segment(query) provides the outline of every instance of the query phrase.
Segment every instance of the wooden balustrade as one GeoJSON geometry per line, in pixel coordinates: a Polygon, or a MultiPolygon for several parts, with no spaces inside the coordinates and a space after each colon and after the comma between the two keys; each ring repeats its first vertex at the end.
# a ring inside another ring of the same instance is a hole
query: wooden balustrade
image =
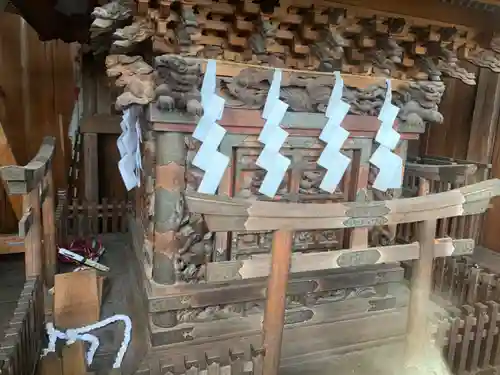
{"type": "MultiPolygon", "coordinates": [[[[403,188],[403,196],[408,197],[412,197],[417,195],[419,178],[426,178],[429,182],[429,190],[430,194],[434,194],[444,192],[471,184],[487,180],[490,174],[491,165],[471,162],[463,160],[433,156],[426,156],[417,158],[409,158],[409,160],[405,165],[405,170],[403,188]]],[[[472,215],[467,217],[458,216],[460,217],[443,218],[438,220],[436,236],[441,238],[447,236],[457,239],[471,238],[478,242],[479,236],[479,231],[482,218],[480,215],[472,215]]],[[[397,238],[399,242],[412,242],[415,233],[414,224],[409,224],[398,225],[397,238]]]]}
{"type": "Polygon", "coordinates": [[[127,215],[132,209],[132,202],[109,200],[103,197],[100,202],[94,202],[82,201],[75,199],[68,201],[65,191],[58,191],[58,204],[56,208],[56,219],[59,224],[57,228],[57,233],[58,243],[62,245],[68,244],[74,239],[94,236],[111,233],[126,233],[128,229],[128,224],[127,215]]]}
{"type": "Polygon", "coordinates": [[[19,237],[24,238],[25,250],[25,260],[26,276],[31,278],[42,274],[42,279],[48,288],[54,285],[54,277],[56,269],[56,236],[54,215],[55,205],[54,188],[52,174],[52,160],[55,150],[55,137],[45,137],[36,156],[25,166],[7,166],[0,168],[0,174],[6,185],[8,195],[23,195],[23,215],[19,222],[19,237]]]}
{"type": "Polygon", "coordinates": [[[55,149],[55,139],[51,137],[46,137],[36,156],[25,166],[8,166],[0,168],[0,174],[6,186],[9,195],[23,195],[23,214],[19,222],[19,237],[24,240],[25,265],[26,281],[17,306],[5,332],[3,340],[0,346],[0,373],[9,375],[30,374],[34,372],[40,356],[45,331],[44,322],[44,287],[51,288],[54,284],[54,278],[56,271],[56,240],[54,202],[54,190],[52,174],[52,160],[55,149]]]}
{"type": "Polygon", "coordinates": [[[42,280],[38,277],[28,277],[25,283],[12,318],[11,318],[6,327],[2,341],[0,341],[0,374],[7,375],[32,374],[36,367],[42,348],[45,331],[44,318],[44,289],[42,280]]]}
{"type": "MultiPolygon", "coordinates": [[[[268,278],[267,297],[263,328],[263,346],[265,351],[263,374],[273,375],[278,373],[285,312],[285,298],[289,273],[321,268],[349,267],[406,260],[415,260],[412,275],[406,351],[407,365],[416,365],[423,357],[429,340],[426,306],[431,292],[433,260],[437,256],[470,253],[473,248],[472,242],[462,242],[462,249],[456,252],[455,244],[460,244],[451,240],[436,240],[437,220],[442,219],[483,213],[488,208],[491,197],[500,195],[500,180],[488,180],[438,194],[430,194],[430,182],[423,176],[419,176],[418,197],[386,201],[324,204],[306,204],[254,201],[189,193],[186,198],[190,213],[202,214],[210,232],[274,230],[272,257],[257,256],[248,261],[230,262],[220,262],[216,267],[227,269],[225,279],[238,279],[267,276],[269,271],[264,270],[271,260],[271,270],[268,278]],[[369,227],[375,225],[393,225],[415,223],[417,244],[407,244],[404,248],[384,247],[346,250],[322,254],[299,254],[292,256],[291,236],[293,231],[301,230],[369,227]]],[[[207,278],[215,274],[208,269],[207,278]]]]}
{"type": "Polygon", "coordinates": [[[444,359],[453,373],[459,375],[465,374],[496,373],[500,365],[500,345],[498,345],[500,328],[500,305],[495,301],[484,301],[484,303],[479,302],[472,304],[463,305],[458,312],[454,312],[449,316],[443,318],[438,323],[434,333],[436,346],[442,350],[444,359]]]}

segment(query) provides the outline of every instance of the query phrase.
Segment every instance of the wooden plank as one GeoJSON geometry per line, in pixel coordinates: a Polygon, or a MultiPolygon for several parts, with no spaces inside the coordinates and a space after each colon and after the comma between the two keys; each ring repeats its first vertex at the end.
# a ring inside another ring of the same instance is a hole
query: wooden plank
{"type": "MultiPolygon", "coordinates": [[[[226,108],[222,118],[218,123],[231,133],[242,134],[259,134],[264,124],[260,110],[255,110],[231,108],[226,108]]],[[[291,136],[296,135],[304,137],[313,136],[318,136],[328,120],[322,113],[287,112],[282,120],[281,124],[291,136]]],[[[149,107],[149,121],[153,123],[154,130],[159,132],[166,131],[192,132],[198,120],[193,116],[186,113],[161,111],[153,103],[149,107]]],[[[367,116],[347,115],[342,122],[342,126],[350,132],[350,137],[363,136],[374,136],[380,127],[380,123],[375,116],[367,116]]],[[[418,139],[418,133],[422,133],[425,129],[407,129],[400,127],[397,121],[395,121],[394,128],[398,130],[401,134],[402,139],[418,139]]]]}
{"type": "Polygon", "coordinates": [[[94,115],[88,116],[83,119],[81,124],[80,131],[83,134],[89,133],[100,134],[108,134],[119,135],[122,131],[120,125],[121,117],[117,115],[103,114],[96,114],[94,115]]]}
{"type": "MultiPolygon", "coordinates": [[[[321,318],[316,318],[314,314],[310,321],[300,324],[286,324],[284,328],[282,353],[281,360],[316,351],[324,350],[367,341],[404,334],[405,330],[407,307],[392,308],[377,312],[332,315],[332,310],[325,307],[323,311],[329,310],[330,314],[321,313],[321,318]],[[321,321],[321,324],[314,323],[321,321]]],[[[233,338],[238,338],[239,342],[255,336],[257,342],[261,342],[262,328],[262,314],[253,314],[246,317],[236,318],[212,322],[184,325],[171,329],[160,330],[154,326],[152,330],[152,346],[168,345],[167,355],[173,355],[177,350],[182,357],[195,345],[207,345],[213,347],[213,338],[218,337],[218,342],[233,338]]],[[[345,306],[351,301],[343,301],[345,306]]]]}
{"type": "Polygon", "coordinates": [[[50,353],[41,359],[39,364],[40,368],[39,367],[38,375],[64,375],[62,371],[62,360],[58,357],[56,353],[50,353]]]}
{"type": "Polygon", "coordinates": [[[97,134],[93,133],[88,133],[83,135],[84,164],[84,168],[85,184],[84,182],[85,199],[89,202],[97,202],[99,198],[99,174],[98,161],[97,134]]]}
{"type": "MultiPolygon", "coordinates": [[[[419,254],[419,248],[418,243],[382,247],[361,249],[354,250],[350,249],[326,252],[298,254],[296,253],[292,255],[290,272],[295,273],[315,271],[337,268],[350,267],[417,259],[419,254]]],[[[232,280],[239,280],[263,277],[268,277],[270,270],[270,255],[265,254],[263,255],[257,255],[250,259],[235,261],[215,262],[207,263],[206,282],[226,282],[232,280]]]]}
{"type": "Polygon", "coordinates": [[[62,352],[62,366],[64,375],[87,375],[86,363],[85,354],[85,349],[84,345],[82,341],[76,341],[75,343],[68,346],[64,346],[62,352]]]}
{"type": "MultiPolygon", "coordinates": [[[[349,249],[315,253],[296,253],[292,254],[290,273],[294,274],[298,273],[340,268],[363,266],[374,264],[397,262],[418,259],[419,255],[419,247],[417,243],[380,247],[373,247],[362,249],[349,249]]],[[[244,260],[213,262],[207,264],[206,282],[226,282],[232,280],[242,280],[269,276],[269,267],[271,255],[267,254],[260,254],[244,260]]],[[[473,239],[455,240],[448,238],[434,240],[434,257],[460,256],[472,254],[474,247],[473,239]]]]}
{"type": "Polygon", "coordinates": [[[15,235],[0,235],[0,254],[23,253],[25,250],[24,244],[24,240],[20,237],[15,235]]]}
{"type": "Polygon", "coordinates": [[[40,198],[38,190],[34,189],[28,194],[23,197],[23,207],[25,211],[30,213],[31,223],[25,237],[25,271],[27,277],[32,277],[40,275],[42,272],[43,257],[42,250],[42,238],[41,215],[40,198]]]}
{"type": "MultiPolygon", "coordinates": [[[[149,304],[148,308],[149,312],[171,311],[189,308],[196,308],[214,305],[223,305],[262,300],[266,298],[266,279],[250,280],[234,283],[212,284],[205,283],[201,284],[190,284],[155,288],[153,296],[149,295],[149,304]]],[[[292,274],[288,284],[287,291],[291,295],[326,292],[341,289],[371,286],[386,283],[399,282],[403,281],[403,269],[396,264],[382,265],[320,271],[302,274],[292,274]]]]}
{"type": "Polygon", "coordinates": [[[483,163],[492,163],[493,148],[495,140],[495,131],[499,122],[500,104],[500,76],[486,68],[481,68],[478,81],[477,92],[467,153],[467,160],[475,161],[483,163]]]}
{"type": "Polygon", "coordinates": [[[49,169],[45,177],[44,185],[46,185],[47,190],[47,194],[42,204],[43,237],[44,255],[43,259],[44,261],[44,280],[48,288],[54,287],[54,277],[56,272],[57,262],[56,234],[55,217],[55,200],[52,169],[49,169]]]}
{"type": "Polygon", "coordinates": [[[100,312],[98,283],[97,280],[97,273],[93,270],[80,271],[55,275],[54,312],[54,317],[55,325],[59,328],[75,328],[94,323],[99,320],[100,312]]]}
{"type": "MultiPolygon", "coordinates": [[[[0,167],[5,166],[12,165],[16,165],[17,163],[2,126],[2,117],[0,117],[0,167]]],[[[22,217],[23,212],[22,205],[22,197],[9,195],[8,198],[11,204],[13,210],[18,220],[22,217]]],[[[0,102],[4,100],[0,95],[0,102]]],[[[1,107],[4,103],[0,103],[1,107]]]]}
{"type": "MultiPolygon", "coordinates": [[[[243,70],[251,68],[262,70],[273,70],[276,68],[269,66],[259,65],[235,62],[223,60],[217,60],[217,76],[230,77],[238,76],[243,70]]],[[[385,77],[378,77],[350,74],[341,74],[345,84],[352,87],[361,88],[366,88],[372,85],[381,84],[385,84],[385,77]]],[[[283,75],[283,79],[287,79],[292,73],[298,73],[312,77],[327,76],[334,77],[334,72],[314,72],[294,69],[282,68],[283,75]]],[[[407,81],[396,79],[391,79],[391,85],[395,90],[408,87],[409,82],[407,81]]],[[[187,61],[200,62],[203,73],[205,71],[208,59],[188,57],[184,57],[187,61]]]]}

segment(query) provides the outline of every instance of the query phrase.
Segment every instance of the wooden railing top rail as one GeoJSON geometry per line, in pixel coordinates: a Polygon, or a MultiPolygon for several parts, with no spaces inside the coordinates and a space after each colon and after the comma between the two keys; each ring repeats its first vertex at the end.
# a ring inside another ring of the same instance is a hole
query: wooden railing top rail
{"type": "Polygon", "coordinates": [[[0,177],[6,182],[7,190],[10,195],[21,194],[26,194],[35,188],[37,184],[41,183],[51,164],[55,149],[55,143],[56,141],[54,137],[45,137],[37,154],[26,166],[7,166],[0,168],[0,177]]]}
{"type": "Polygon", "coordinates": [[[323,204],[266,202],[190,193],[186,197],[190,212],[203,214],[205,218],[210,231],[250,231],[273,230],[304,230],[364,227],[376,225],[390,225],[482,213],[488,208],[490,198],[500,195],[500,179],[492,179],[441,193],[418,197],[384,201],[358,202],[323,204]]]}
{"type": "Polygon", "coordinates": [[[407,156],[407,160],[411,162],[416,162],[424,164],[438,164],[442,165],[459,164],[473,164],[480,168],[485,168],[492,169],[492,164],[481,163],[469,160],[460,159],[434,155],[424,155],[419,157],[411,156],[407,156]]]}
{"type": "Polygon", "coordinates": [[[409,162],[405,163],[405,173],[411,173],[413,176],[425,178],[431,180],[452,183],[465,183],[468,176],[472,176],[478,169],[477,165],[473,164],[424,164],[409,162]]]}

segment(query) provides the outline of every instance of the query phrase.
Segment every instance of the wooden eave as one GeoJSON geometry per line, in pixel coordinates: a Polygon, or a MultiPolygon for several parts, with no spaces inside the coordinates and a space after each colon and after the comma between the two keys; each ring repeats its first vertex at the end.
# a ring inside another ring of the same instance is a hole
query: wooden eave
{"type": "MultiPolygon", "coordinates": [[[[382,12],[395,17],[400,16],[414,17],[423,19],[436,21],[453,26],[465,26],[485,31],[496,30],[500,30],[500,23],[495,22],[495,13],[442,2],[438,0],[384,0],[380,1],[366,0],[340,0],[335,2],[327,0],[314,0],[315,4],[323,4],[331,6],[362,8],[372,10],[375,12],[382,12]]],[[[500,5],[500,0],[485,0],[488,4],[500,5]]],[[[294,0],[303,4],[304,0],[294,0]]]]}

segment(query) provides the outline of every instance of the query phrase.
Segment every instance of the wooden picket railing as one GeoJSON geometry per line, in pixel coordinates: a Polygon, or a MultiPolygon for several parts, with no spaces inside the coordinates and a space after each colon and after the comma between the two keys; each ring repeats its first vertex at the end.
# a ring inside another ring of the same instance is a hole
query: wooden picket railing
{"type": "Polygon", "coordinates": [[[27,375],[33,373],[40,357],[42,338],[45,331],[44,320],[44,288],[53,288],[56,269],[56,239],[54,211],[54,192],[52,174],[52,161],[55,150],[55,138],[46,136],[36,156],[25,166],[8,166],[0,168],[0,174],[5,183],[9,195],[23,195],[23,215],[19,222],[19,237],[24,239],[25,267],[26,281],[15,311],[6,331],[0,347],[1,374],[16,375],[27,375]]]}
{"type": "Polygon", "coordinates": [[[31,375],[36,367],[42,348],[45,331],[44,320],[44,310],[43,283],[39,277],[31,277],[26,280],[15,310],[11,319],[8,323],[3,338],[0,343],[0,374],[5,375],[31,375]]]}
{"type": "MultiPolygon", "coordinates": [[[[267,298],[263,326],[263,345],[265,352],[262,372],[267,375],[278,374],[285,313],[286,289],[290,272],[301,272],[318,269],[350,267],[407,260],[414,260],[415,264],[412,274],[407,340],[407,364],[419,363],[428,345],[427,316],[426,306],[431,292],[431,280],[433,264],[437,245],[446,239],[436,241],[437,220],[483,213],[488,208],[491,197],[500,195],[500,180],[489,180],[441,193],[429,195],[431,183],[423,177],[418,178],[418,197],[403,199],[361,203],[307,204],[254,201],[189,193],[186,198],[190,213],[202,214],[210,231],[274,231],[271,257],[256,256],[249,260],[218,262],[219,272],[225,268],[225,274],[230,279],[245,279],[266,276],[268,272],[267,298]],[[416,239],[418,243],[362,249],[348,249],[322,254],[292,254],[292,231],[300,230],[366,227],[377,225],[396,225],[416,222],[416,239]]],[[[453,240],[449,239],[444,255],[463,255],[463,251],[456,252],[453,240]]],[[[463,247],[472,251],[472,245],[463,247]]],[[[210,278],[210,268],[206,276],[210,278]]]]}
{"type": "Polygon", "coordinates": [[[126,233],[128,230],[128,225],[127,214],[132,210],[132,203],[124,201],[112,200],[104,198],[99,202],[89,202],[76,199],[68,200],[65,191],[58,191],[58,202],[56,210],[56,216],[58,223],[57,234],[58,244],[66,244],[77,238],[82,238],[111,233],[126,233]]]}
{"type": "Polygon", "coordinates": [[[466,374],[475,374],[488,370],[493,374],[492,369],[500,369],[500,347],[499,343],[500,337],[500,304],[495,301],[487,301],[483,303],[479,302],[462,306],[459,313],[442,319],[437,326],[435,334],[435,340],[437,347],[442,349],[444,358],[452,372],[457,375],[466,374]]]}
{"type": "MultiPolygon", "coordinates": [[[[440,193],[482,181],[487,180],[490,174],[491,165],[477,163],[456,159],[441,157],[432,157],[427,156],[416,158],[409,158],[409,160],[405,165],[405,169],[403,187],[403,196],[408,197],[412,197],[417,195],[419,178],[426,178],[429,182],[429,193],[432,194],[440,193]]],[[[440,238],[447,236],[456,239],[460,239],[471,238],[478,242],[480,226],[482,219],[482,215],[472,215],[467,217],[461,216],[439,219],[436,231],[436,236],[440,238]]],[[[409,223],[398,226],[397,237],[398,241],[406,243],[413,241],[415,231],[415,223],[409,223]]]]}

